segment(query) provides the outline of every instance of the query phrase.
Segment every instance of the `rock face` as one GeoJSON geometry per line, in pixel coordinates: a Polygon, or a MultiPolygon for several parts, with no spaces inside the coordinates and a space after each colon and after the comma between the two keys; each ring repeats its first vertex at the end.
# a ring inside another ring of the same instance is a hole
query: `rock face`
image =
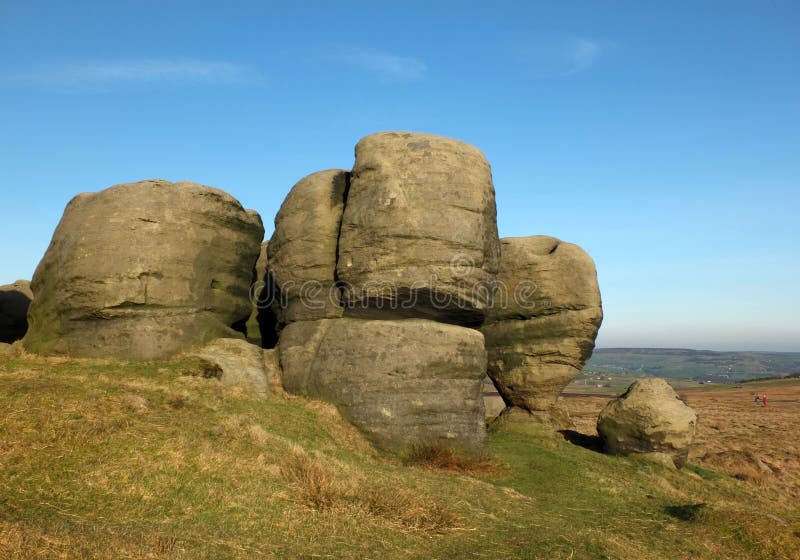
{"type": "Polygon", "coordinates": [[[644,378],[636,381],[619,397],[611,401],[603,410],[598,419],[597,430],[604,443],[605,450],[609,453],[618,455],[662,453],[669,455],[679,468],[685,464],[695,431],[697,419],[695,412],[681,400],[672,388],[661,378],[644,378]]]}
{"type": "Polygon", "coordinates": [[[556,402],[561,391],[580,371],[592,353],[595,338],[602,320],[602,307],[594,264],[591,258],[578,246],[545,236],[501,239],[501,261],[494,301],[483,328],[489,358],[488,372],[506,403],[527,410],[542,421],[562,424],[566,421],[556,402]]]}
{"type": "Polygon", "coordinates": [[[259,215],[244,209],[234,198],[220,190],[196,184],[153,180],[113,186],[101,192],[77,195],[68,205],[44,257],[37,268],[31,286],[36,297],[29,311],[30,327],[22,343],[29,351],[45,355],[66,354],[78,357],[117,357],[125,359],[158,359],[218,337],[240,336],[232,327],[243,333],[251,308],[248,293],[264,230],[259,215]]]}
{"type": "Polygon", "coordinates": [[[9,344],[22,338],[25,334],[28,328],[27,314],[29,306],[33,298],[33,294],[30,288],[30,282],[23,280],[18,280],[12,284],[0,286],[0,342],[9,344]]]}
{"type": "Polygon", "coordinates": [[[489,165],[481,152],[468,144],[434,135],[399,132],[384,132],[365,137],[356,145],[356,158],[346,199],[339,240],[337,274],[346,287],[344,298],[346,316],[379,318],[423,317],[466,326],[480,326],[486,314],[499,256],[494,189],[489,165]]]}
{"type": "Polygon", "coordinates": [[[321,398],[336,404],[344,416],[380,447],[394,449],[416,442],[437,442],[468,450],[483,449],[486,437],[484,418],[482,381],[486,358],[482,335],[476,330],[424,320],[367,320],[345,318],[291,323],[280,334],[280,359],[285,390],[293,393],[321,398]]]}
{"type": "Polygon", "coordinates": [[[327,318],[341,317],[343,312],[340,302],[339,291],[335,284],[338,239],[347,188],[349,183],[349,173],[342,170],[328,170],[312,174],[299,181],[290,191],[275,218],[275,230],[269,244],[269,271],[273,277],[282,313],[278,320],[281,324],[327,318]]]}
{"type": "Polygon", "coordinates": [[[221,338],[212,341],[197,351],[190,352],[189,356],[202,359],[216,367],[220,372],[220,380],[222,384],[241,388],[255,395],[263,397],[270,393],[270,385],[267,374],[263,352],[261,348],[244,340],[221,338]]]}

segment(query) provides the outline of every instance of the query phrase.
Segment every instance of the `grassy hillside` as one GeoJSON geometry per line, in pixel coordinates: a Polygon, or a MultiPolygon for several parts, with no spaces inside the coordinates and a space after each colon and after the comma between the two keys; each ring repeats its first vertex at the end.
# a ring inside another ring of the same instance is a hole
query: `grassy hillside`
{"type": "Polygon", "coordinates": [[[760,377],[782,376],[800,371],[800,353],[786,352],[721,352],[678,349],[620,348],[596,349],[585,369],[591,372],[603,372],[627,375],[649,375],[663,377],[708,380],[719,382],[733,382],[760,377]]]}
{"type": "Polygon", "coordinates": [[[609,558],[796,559],[800,532],[800,512],[785,495],[694,466],[677,473],[637,460],[604,456],[535,425],[501,425],[490,433],[490,456],[460,462],[446,456],[437,467],[427,463],[425,453],[392,456],[377,453],[326,404],[295,398],[256,401],[213,380],[192,376],[192,364],[180,361],[147,365],[25,358],[0,363],[0,558],[151,558],[155,559],[298,558],[501,558],[594,559],[609,558]]]}

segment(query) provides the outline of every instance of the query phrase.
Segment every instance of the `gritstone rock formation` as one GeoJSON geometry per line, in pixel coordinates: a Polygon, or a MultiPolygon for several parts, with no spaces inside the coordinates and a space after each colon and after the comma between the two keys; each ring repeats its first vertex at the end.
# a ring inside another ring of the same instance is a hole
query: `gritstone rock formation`
{"type": "Polygon", "coordinates": [[[602,320],[601,300],[593,260],[579,247],[545,235],[521,238],[505,238],[501,240],[501,261],[494,302],[482,330],[485,336],[488,355],[488,373],[507,405],[527,410],[538,420],[561,424],[565,421],[555,404],[558,396],[565,386],[579,373],[592,352],[596,335],[602,320]]]}
{"type": "Polygon", "coordinates": [[[30,327],[22,343],[29,351],[45,355],[66,354],[78,357],[117,357],[125,359],[159,359],[214,338],[239,336],[251,311],[249,289],[264,230],[259,215],[242,207],[236,199],[218,189],[187,182],[173,184],[159,179],[135,183],[118,185],[99,192],[79,194],[67,206],[48,249],[36,271],[31,285],[35,298],[29,312],[30,327]]]}
{"type": "Polygon", "coordinates": [[[468,144],[435,135],[399,132],[384,132],[365,137],[356,145],[356,157],[346,201],[339,239],[337,273],[344,286],[345,315],[373,318],[423,317],[464,326],[479,326],[485,317],[499,257],[494,189],[489,165],[481,152],[468,144]]]}
{"type": "Polygon", "coordinates": [[[285,389],[292,393],[322,398],[336,404],[344,416],[380,447],[395,448],[416,442],[436,442],[468,450],[480,450],[485,444],[486,437],[482,393],[482,381],[486,360],[482,334],[475,330],[426,320],[368,320],[344,318],[291,323],[281,332],[279,353],[285,389]]]}
{"type": "Polygon", "coordinates": [[[579,372],[591,352],[602,313],[593,261],[578,247],[546,236],[503,239],[501,263],[492,172],[482,152],[466,143],[430,134],[383,132],[359,140],[353,172],[335,169],[311,174],[293,186],[275,218],[275,231],[267,245],[260,218],[222,191],[200,185],[153,180],[115,186],[98,193],[77,195],[69,204],[31,284],[35,298],[29,310],[30,326],[22,344],[33,353],[154,360],[186,352],[214,340],[193,354],[224,382],[263,396],[287,391],[330,401],[379,447],[395,449],[419,442],[435,442],[470,451],[483,449],[486,440],[482,378],[488,370],[511,414],[551,418],[559,391],[579,372]]]}
{"type": "Polygon", "coordinates": [[[29,282],[25,280],[19,280],[11,284],[0,286],[0,342],[11,343],[22,338],[28,329],[27,314],[29,306],[33,297],[29,282]]]}
{"type": "Polygon", "coordinates": [[[335,282],[338,239],[348,181],[348,172],[341,170],[329,170],[315,173],[303,178],[291,189],[275,218],[275,230],[269,243],[268,268],[276,287],[275,296],[280,303],[281,309],[279,320],[280,325],[292,322],[341,317],[343,311],[335,282]]]}
{"type": "Polygon", "coordinates": [[[634,381],[624,394],[608,403],[599,416],[597,426],[598,432],[604,443],[605,450],[609,453],[619,455],[662,453],[671,457],[677,467],[681,467],[685,464],[695,431],[697,419],[695,412],[681,400],[667,382],[659,378],[645,378],[634,381]]]}

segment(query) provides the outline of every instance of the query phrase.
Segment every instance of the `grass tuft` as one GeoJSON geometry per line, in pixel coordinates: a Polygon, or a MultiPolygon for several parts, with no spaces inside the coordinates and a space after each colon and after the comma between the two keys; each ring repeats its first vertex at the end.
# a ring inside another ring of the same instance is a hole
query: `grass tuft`
{"type": "Polygon", "coordinates": [[[321,512],[331,512],[340,516],[345,515],[356,516],[364,515],[385,520],[407,529],[439,532],[456,527],[459,518],[437,503],[410,489],[399,488],[389,494],[385,487],[379,488],[358,484],[353,480],[338,476],[322,454],[310,455],[301,448],[295,447],[286,463],[282,465],[281,472],[284,478],[296,491],[295,497],[306,507],[321,512]]]}
{"type": "Polygon", "coordinates": [[[469,474],[497,474],[501,469],[493,461],[491,456],[486,453],[473,454],[460,452],[452,447],[433,442],[424,442],[412,444],[402,462],[407,466],[420,466],[428,469],[469,474]]]}

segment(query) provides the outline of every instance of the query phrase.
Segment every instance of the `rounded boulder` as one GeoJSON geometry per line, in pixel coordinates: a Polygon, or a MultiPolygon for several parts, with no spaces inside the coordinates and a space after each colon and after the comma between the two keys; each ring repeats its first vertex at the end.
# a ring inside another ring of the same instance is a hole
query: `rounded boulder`
{"type": "Polygon", "coordinates": [[[28,351],[45,355],[63,354],[78,357],[113,357],[125,359],[155,359],[167,357],[215,338],[241,336],[252,307],[248,294],[264,231],[259,214],[243,208],[237,200],[219,189],[188,182],[171,183],[159,179],[114,186],[96,193],[78,194],[67,206],[44,257],[37,268],[31,286],[35,297],[29,311],[29,329],[22,343],[28,351]]]}
{"type": "Polygon", "coordinates": [[[670,456],[677,467],[681,467],[686,463],[690,446],[694,437],[697,421],[697,416],[693,409],[686,405],[665,380],[658,378],[644,378],[635,381],[622,395],[609,402],[599,415],[597,425],[597,431],[603,441],[606,452],[615,455],[646,454],[661,453],[670,456]]]}

